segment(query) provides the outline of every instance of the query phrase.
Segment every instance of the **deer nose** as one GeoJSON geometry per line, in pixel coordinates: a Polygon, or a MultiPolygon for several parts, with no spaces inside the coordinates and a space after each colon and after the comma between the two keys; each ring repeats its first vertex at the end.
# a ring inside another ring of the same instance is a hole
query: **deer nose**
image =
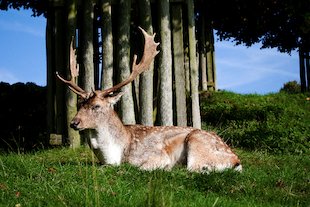
{"type": "Polygon", "coordinates": [[[70,124],[70,127],[76,130],[78,129],[78,125],[80,124],[81,120],[77,118],[76,118],[72,120],[70,124]]]}

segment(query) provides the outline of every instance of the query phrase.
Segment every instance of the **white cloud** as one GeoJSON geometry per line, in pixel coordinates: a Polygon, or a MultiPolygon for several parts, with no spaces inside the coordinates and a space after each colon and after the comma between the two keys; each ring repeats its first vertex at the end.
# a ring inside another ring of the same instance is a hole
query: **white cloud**
{"type": "Polygon", "coordinates": [[[45,36],[45,35],[41,30],[37,29],[32,26],[29,26],[20,22],[14,21],[6,21],[0,20],[0,29],[2,30],[15,32],[19,32],[29,34],[34,36],[39,37],[41,38],[45,36]]]}
{"type": "Polygon", "coordinates": [[[215,48],[218,83],[218,88],[235,91],[233,89],[239,90],[242,86],[246,91],[259,82],[263,83],[267,81],[276,83],[273,87],[267,90],[274,91],[278,91],[279,81],[298,80],[299,76],[298,63],[298,56],[296,52],[293,52],[291,56],[279,52],[275,49],[262,49],[261,51],[259,44],[248,48],[244,46],[234,46],[234,43],[228,42],[216,42],[215,48]]]}
{"type": "Polygon", "coordinates": [[[14,10],[10,10],[5,12],[0,12],[0,30],[9,32],[22,33],[31,35],[37,37],[44,38],[45,36],[45,30],[41,29],[45,27],[46,19],[43,17],[32,17],[32,11],[30,10],[22,10],[18,11],[14,10]]]}

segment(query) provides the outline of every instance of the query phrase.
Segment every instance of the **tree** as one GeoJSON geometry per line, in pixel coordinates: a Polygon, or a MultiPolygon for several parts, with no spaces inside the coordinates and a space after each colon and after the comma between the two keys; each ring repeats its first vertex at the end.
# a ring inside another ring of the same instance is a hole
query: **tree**
{"type": "Polygon", "coordinates": [[[54,3],[58,4],[63,0],[59,0],[53,1],[54,0],[48,1],[29,0],[2,0],[0,3],[0,10],[17,9],[15,10],[26,9],[31,9],[33,13],[33,16],[37,16],[44,15],[46,18],[48,14],[48,9],[50,5],[54,3]]]}
{"type": "Polygon", "coordinates": [[[136,41],[131,41],[136,39],[135,27],[129,25],[141,25],[149,33],[153,33],[153,26],[161,33],[155,37],[160,39],[160,56],[151,67],[149,71],[141,75],[140,80],[134,83],[140,87],[128,85],[125,90],[125,94],[120,102],[119,108],[121,113],[122,119],[125,124],[135,124],[135,114],[139,114],[139,122],[145,125],[153,125],[153,105],[157,104],[157,119],[159,125],[173,125],[174,117],[178,125],[187,125],[186,95],[189,94],[192,102],[191,106],[194,126],[200,128],[200,116],[198,86],[198,68],[196,48],[197,44],[195,24],[197,13],[194,9],[194,4],[198,1],[171,2],[167,0],[160,0],[158,5],[152,4],[150,0],[133,1],[123,0],[119,1],[105,0],[88,1],[68,0],[50,0],[45,8],[43,1],[31,0],[26,1],[16,0],[7,1],[3,0],[0,8],[32,8],[35,15],[44,15],[47,19],[48,88],[49,125],[52,130],[48,132],[70,137],[70,144],[74,146],[78,145],[77,133],[70,130],[68,125],[76,111],[77,97],[63,89],[62,85],[56,82],[55,75],[56,69],[68,79],[71,79],[69,71],[70,65],[68,60],[69,54],[69,44],[73,35],[76,39],[77,58],[80,66],[80,75],[78,79],[78,84],[87,91],[100,88],[104,89],[112,87],[113,83],[120,82],[129,76],[131,66],[130,49],[135,50],[139,47],[136,41]],[[152,70],[156,66],[159,70],[152,70]],[[154,85],[159,87],[154,90],[154,85]],[[138,5],[138,9],[132,5],[138,5]],[[136,93],[132,93],[134,88],[136,93]]]}
{"type": "Polygon", "coordinates": [[[173,63],[175,82],[175,96],[176,102],[175,107],[176,105],[176,120],[178,126],[187,126],[187,121],[186,98],[185,72],[184,59],[184,54],[183,35],[182,4],[173,5],[171,10],[172,22],[172,26],[173,48],[173,63]]]}
{"type": "Polygon", "coordinates": [[[201,88],[204,92],[208,90],[211,91],[216,90],[216,71],[214,59],[215,52],[214,51],[214,37],[213,30],[210,19],[207,16],[205,8],[208,2],[202,1],[197,1],[195,10],[197,18],[197,32],[199,59],[199,69],[201,76],[201,88]]]}
{"type": "Polygon", "coordinates": [[[200,128],[201,128],[201,121],[200,112],[199,97],[198,88],[199,84],[198,75],[198,66],[196,62],[196,48],[195,27],[195,21],[194,8],[194,4],[192,0],[187,0],[188,8],[188,24],[189,46],[189,55],[191,83],[191,94],[192,106],[191,104],[192,110],[192,117],[193,127],[200,128]]]}
{"type": "Polygon", "coordinates": [[[161,51],[159,54],[159,85],[160,83],[159,90],[160,97],[159,104],[159,109],[160,125],[173,125],[173,115],[172,100],[173,102],[172,95],[172,66],[171,43],[171,39],[170,16],[170,6],[168,0],[159,0],[160,26],[161,47],[161,51]]]}
{"type": "MultiPolygon", "coordinates": [[[[70,57],[71,44],[74,45],[75,43],[75,30],[77,22],[77,7],[76,0],[68,0],[66,5],[67,11],[67,30],[66,35],[67,33],[65,48],[66,46],[66,71],[66,75],[68,80],[72,79],[70,71],[71,64],[70,57]]],[[[67,89],[65,94],[66,110],[66,127],[67,135],[69,139],[71,147],[75,148],[79,147],[81,143],[80,136],[79,132],[74,130],[70,127],[70,123],[73,118],[77,112],[77,95],[71,91],[72,90],[67,89]]]]}
{"type": "MultiPolygon", "coordinates": [[[[261,41],[262,45],[262,48],[276,48],[281,52],[289,53],[297,48],[300,53],[300,63],[306,62],[310,57],[306,55],[310,50],[310,0],[304,0],[297,1],[289,0],[284,0],[264,1],[266,0],[252,1],[242,0],[228,1],[208,0],[208,4],[206,4],[206,9],[208,17],[213,23],[213,27],[217,30],[217,34],[221,40],[227,40],[231,39],[237,43],[235,44],[245,44],[246,46],[250,46],[261,41]]],[[[306,82],[305,75],[301,74],[302,88],[306,88],[304,84],[306,82]]],[[[305,68],[300,68],[301,73],[305,73],[305,68]]]]}
{"type": "MultiPolygon", "coordinates": [[[[52,77],[56,71],[60,71],[59,72],[64,74],[66,66],[65,49],[64,45],[65,45],[65,31],[66,29],[64,23],[63,25],[63,20],[65,16],[65,12],[62,10],[54,10],[54,16],[53,41],[53,45],[54,49],[52,54],[55,61],[53,66],[52,73],[52,77]]],[[[55,87],[55,114],[55,127],[56,125],[55,132],[57,134],[62,134],[64,142],[64,133],[66,122],[65,123],[66,118],[65,113],[65,107],[64,102],[65,104],[64,94],[65,88],[62,83],[56,82],[55,87]]],[[[53,7],[58,7],[63,6],[63,1],[54,1],[53,7]]]]}
{"type": "MultiPolygon", "coordinates": [[[[130,62],[130,22],[131,0],[121,0],[119,3],[119,14],[122,14],[122,18],[118,18],[118,35],[117,54],[118,58],[117,59],[117,63],[118,67],[117,67],[119,75],[119,82],[124,81],[130,74],[130,67],[131,69],[130,62]]],[[[123,87],[121,91],[125,92],[120,101],[120,110],[121,116],[123,123],[128,124],[134,124],[136,123],[134,110],[134,106],[132,88],[132,84],[128,84],[128,85],[123,87]]]]}
{"type": "Polygon", "coordinates": [[[104,89],[109,88],[113,86],[113,45],[112,24],[112,9],[111,0],[102,0],[101,2],[102,18],[102,48],[103,52],[102,57],[102,73],[101,78],[102,76],[101,88],[104,89]]]}
{"type": "MultiPolygon", "coordinates": [[[[139,89],[140,93],[139,98],[139,122],[144,125],[152,126],[153,124],[153,78],[154,68],[154,64],[153,62],[150,66],[149,70],[140,75],[140,80],[139,89]]],[[[139,7],[140,21],[141,27],[145,29],[149,34],[153,34],[152,20],[151,9],[151,5],[150,0],[140,0],[139,2],[138,0],[139,7]]]]}
{"type": "MultiPolygon", "coordinates": [[[[81,58],[79,66],[80,66],[80,75],[82,86],[85,91],[90,92],[95,89],[94,80],[95,75],[94,72],[94,64],[93,60],[94,60],[93,34],[94,28],[93,29],[94,15],[94,4],[93,0],[90,0],[82,2],[81,12],[82,16],[80,24],[82,25],[80,30],[81,35],[79,51],[81,58]]],[[[86,144],[92,135],[92,130],[88,130],[83,133],[83,143],[86,144]]]]}

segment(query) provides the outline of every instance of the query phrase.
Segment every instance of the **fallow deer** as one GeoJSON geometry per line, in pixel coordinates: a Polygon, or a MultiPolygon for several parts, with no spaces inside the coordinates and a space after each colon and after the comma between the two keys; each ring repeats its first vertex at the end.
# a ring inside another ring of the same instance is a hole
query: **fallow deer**
{"type": "Polygon", "coordinates": [[[124,125],[116,113],[113,109],[113,105],[120,99],[123,93],[117,91],[124,86],[132,82],[138,75],[147,70],[152,61],[159,52],[156,47],[160,44],[154,41],[155,34],[150,35],[140,28],[145,39],[144,52],[141,61],[137,64],[137,55],[134,56],[132,68],[132,72],[126,80],[108,89],[89,92],[85,91],[76,84],[73,80],[78,74],[75,53],[71,45],[71,68],[72,80],[64,80],[58,73],[56,74],[59,79],[68,85],[71,90],[80,96],[84,100],[70,126],[76,130],[93,129],[97,132],[97,136],[90,139],[90,145],[101,163],[106,164],[119,165],[125,161],[146,170],[161,169],[170,169],[178,163],[186,165],[188,170],[199,172],[220,171],[228,168],[232,168],[239,171],[242,169],[239,158],[221,138],[215,133],[189,127],[167,126],[124,125]]]}

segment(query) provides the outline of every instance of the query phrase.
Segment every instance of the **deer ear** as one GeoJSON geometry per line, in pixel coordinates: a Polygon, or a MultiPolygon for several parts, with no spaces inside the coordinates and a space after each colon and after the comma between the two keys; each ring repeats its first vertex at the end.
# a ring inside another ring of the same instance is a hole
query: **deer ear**
{"type": "Polygon", "coordinates": [[[122,97],[124,93],[125,92],[120,92],[116,95],[108,97],[108,102],[112,105],[116,104],[120,99],[122,97]]]}

